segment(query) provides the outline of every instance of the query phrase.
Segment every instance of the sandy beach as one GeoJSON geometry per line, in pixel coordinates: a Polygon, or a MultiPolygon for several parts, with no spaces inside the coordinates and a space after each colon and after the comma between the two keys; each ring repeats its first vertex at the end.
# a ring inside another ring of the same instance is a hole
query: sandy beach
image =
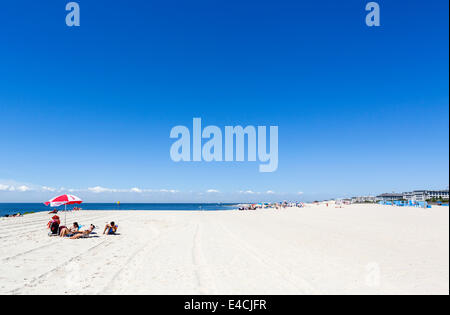
{"type": "Polygon", "coordinates": [[[87,239],[73,240],[47,236],[46,224],[51,216],[46,213],[37,213],[18,218],[0,218],[0,294],[449,294],[449,207],[435,207],[428,209],[374,205],[350,205],[343,208],[309,205],[304,208],[294,208],[279,210],[269,209],[253,211],[81,211],[68,214],[68,222],[76,221],[84,225],[92,223],[99,227],[96,234],[87,239]],[[105,236],[101,234],[104,224],[112,220],[119,224],[119,235],[105,236]]]}

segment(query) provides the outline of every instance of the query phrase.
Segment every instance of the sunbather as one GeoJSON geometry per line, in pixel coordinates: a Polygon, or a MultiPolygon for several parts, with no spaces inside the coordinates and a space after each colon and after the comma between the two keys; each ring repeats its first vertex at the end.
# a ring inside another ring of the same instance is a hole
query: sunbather
{"type": "Polygon", "coordinates": [[[77,222],[74,222],[72,227],[68,228],[64,226],[65,227],[60,227],[60,237],[66,237],[64,236],[70,237],[74,235],[79,230],[79,226],[77,222]]]}
{"type": "Polygon", "coordinates": [[[106,233],[108,235],[114,235],[116,232],[118,228],[117,224],[116,226],[115,223],[116,222],[111,222],[111,223],[106,225],[103,233],[104,234],[106,233]]]}
{"type": "Polygon", "coordinates": [[[89,236],[89,234],[91,234],[95,228],[95,227],[92,223],[89,228],[89,229],[82,231],[76,232],[72,237],[71,235],[70,239],[75,239],[84,238],[89,236]]]}

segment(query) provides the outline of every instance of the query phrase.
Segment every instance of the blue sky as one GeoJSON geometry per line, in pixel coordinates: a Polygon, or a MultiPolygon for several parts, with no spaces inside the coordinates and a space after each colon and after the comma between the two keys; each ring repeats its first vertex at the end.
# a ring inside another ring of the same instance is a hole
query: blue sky
{"type": "Polygon", "coordinates": [[[269,1],[265,0],[189,1],[78,1],[81,9],[81,27],[71,29],[65,25],[65,1],[30,1],[5,1],[0,11],[0,201],[42,201],[61,191],[75,192],[87,201],[233,201],[290,199],[305,200],[426,188],[447,188],[449,180],[449,40],[448,1],[378,1],[381,9],[381,27],[371,29],[365,25],[365,1],[269,1]],[[279,167],[275,173],[259,173],[256,162],[174,163],[170,158],[170,129],[177,125],[191,126],[193,117],[201,117],[204,125],[279,125],[279,167]]]}

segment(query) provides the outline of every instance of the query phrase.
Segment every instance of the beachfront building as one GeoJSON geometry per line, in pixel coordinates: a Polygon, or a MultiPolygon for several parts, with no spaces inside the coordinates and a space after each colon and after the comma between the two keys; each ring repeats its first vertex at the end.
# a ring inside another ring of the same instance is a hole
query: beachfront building
{"type": "Polygon", "coordinates": [[[448,189],[446,190],[416,190],[412,192],[404,193],[404,196],[406,200],[417,201],[425,201],[433,199],[438,199],[449,200],[449,191],[448,189]]]}
{"type": "Polygon", "coordinates": [[[449,191],[448,189],[446,190],[432,191],[428,191],[428,199],[440,199],[449,200],[449,191]]]}
{"type": "Polygon", "coordinates": [[[400,193],[385,193],[380,195],[379,195],[375,198],[379,201],[390,202],[403,200],[404,196],[404,194],[400,193]]]}
{"type": "Polygon", "coordinates": [[[449,200],[449,189],[445,190],[416,190],[411,192],[397,193],[386,193],[376,196],[377,201],[381,201],[390,202],[404,200],[416,202],[421,202],[434,199],[438,200],[439,199],[445,200],[449,200]]]}
{"type": "Polygon", "coordinates": [[[375,203],[377,200],[378,199],[374,196],[360,196],[356,197],[352,197],[351,202],[354,203],[375,203]]]}
{"type": "Polygon", "coordinates": [[[417,190],[412,192],[412,199],[408,199],[410,200],[415,201],[426,201],[428,199],[427,196],[428,195],[426,190],[417,190]]]}
{"type": "MultiPolygon", "coordinates": [[[[336,199],[335,202],[336,205],[350,205],[352,203],[352,199],[350,198],[341,198],[343,199],[339,198],[341,199],[336,199]]],[[[322,204],[327,204],[328,206],[328,201],[324,201],[326,202],[322,202],[322,204]]]]}
{"type": "Polygon", "coordinates": [[[414,199],[414,193],[412,192],[404,192],[403,194],[403,198],[404,200],[413,201],[414,199]]]}

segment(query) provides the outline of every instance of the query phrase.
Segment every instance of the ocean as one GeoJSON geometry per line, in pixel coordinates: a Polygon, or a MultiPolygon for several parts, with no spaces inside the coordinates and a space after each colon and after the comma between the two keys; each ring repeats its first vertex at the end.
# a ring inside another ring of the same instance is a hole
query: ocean
{"type": "MultiPolygon", "coordinates": [[[[84,203],[80,205],[74,205],[86,210],[132,210],[143,211],[148,210],[152,211],[161,210],[196,211],[209,211],[232,210],[238,209],[236,204],[206,203],[121,203],[120,205],[116,203],[84,203]]],[[[11,214],[31,212],[49,212],[55,208],[48,207],[41,203],[0,203],[0,217],[11,214]]],[[[64,206],[55,209],[64,210],[64,206]]],[[[67,206],[68,210],[73,208],[73,206],[67,206]]]]}

